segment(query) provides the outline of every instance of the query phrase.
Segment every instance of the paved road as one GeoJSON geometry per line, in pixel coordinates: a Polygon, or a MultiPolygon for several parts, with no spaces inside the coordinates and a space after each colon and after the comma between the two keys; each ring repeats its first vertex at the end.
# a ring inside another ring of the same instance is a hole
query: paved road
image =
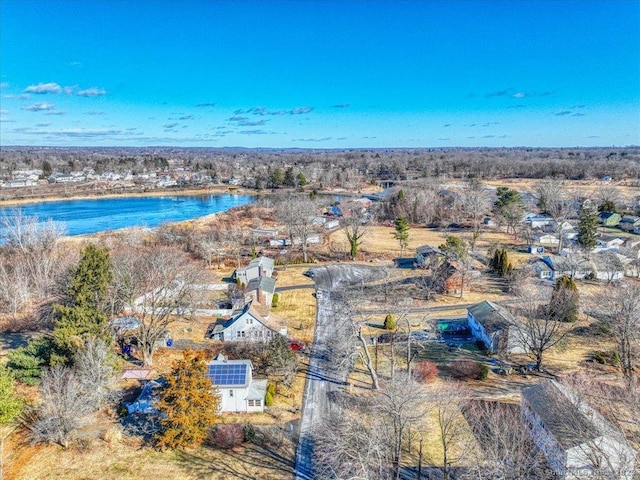
{"type": "Polygon", "coordinates": [[[349,371],[348,365],[340,371],[330,368],[327,350],[338,322],[347,322],[351,320],[343,316],[344,309],[340,307],[340,301],[335,293],[343,284],[357,284],[384,277],[384,270],[374,267],[351,265],[338,265],[314,269],[315,273],[314,278],[317,290],[317,312],[316,331],[310,357],[310,365],[304,392],[302,416],[300,424],[300,438],[296,452],[295,480],[314,480],[313,449],[313,431],[331,411],[332,403],[330,399],[338,391],[343,390],[349,371]]]}

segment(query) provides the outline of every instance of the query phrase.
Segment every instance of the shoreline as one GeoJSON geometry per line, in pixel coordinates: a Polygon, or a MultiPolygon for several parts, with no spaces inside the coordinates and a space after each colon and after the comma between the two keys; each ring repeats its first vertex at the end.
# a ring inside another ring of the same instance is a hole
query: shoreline
{"type": "Polygon", "coordinates": [[[81,192],[61,195],[56,192],[51,195],[43,196],[36,198],[18,198],[14,199],[0,200],[0,207],[8,207],[44,203],[64,201],[87,200],[92,200],[122,198],[160,197],[165,196],[199,196],[210,195],[233,194],[259,196],[265,193],[244,188],[230,189],[226,186],[220,186],[218,187],[195,188],[181,189],[166,189],[150,191],[129,191],[102,193],[97,193],[81,192]]]}

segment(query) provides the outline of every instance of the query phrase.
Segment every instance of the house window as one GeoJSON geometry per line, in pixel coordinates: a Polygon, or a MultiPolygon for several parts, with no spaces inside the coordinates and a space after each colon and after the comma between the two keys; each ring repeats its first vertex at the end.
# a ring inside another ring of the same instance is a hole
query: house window
{"type": "Polygon", "coordinates": [[[231,390],[229,390],[229,397],[233,397],[234,396],[234,392],[231,388],[231,390]]]}
{"type": "Polygon", "coordinates": [[[259,399],[254,401],[255,402],[255,406],[258,407],[262,406],[261,405],[262,400],[259,399]]]}
{"type": "Polygon", "coordinates": [[[246,323],[250,325],[253,324],[253,319],[250,319],[250,318],[246,320],[246,323]]]}
{"type": "Polygon", "coordinates": [[[248,400],[248,406],[251,407],[260,407],[262,401],[258,399],[259,400],[248,400]]]}

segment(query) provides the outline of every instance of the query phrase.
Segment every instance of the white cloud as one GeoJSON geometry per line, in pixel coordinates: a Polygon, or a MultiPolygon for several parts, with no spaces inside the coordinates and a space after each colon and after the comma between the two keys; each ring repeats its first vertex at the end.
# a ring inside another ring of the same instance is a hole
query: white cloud
{"type": "Polygon", "coordinates": [[[8,82],[1,82],[0,85],[0,89],[8,88],[9,84],[8,82]]]}
{"type": "Polygon", "coordinates": [[[44,102],[40,103],[38,103],[28,106],[22,107],[22,110],[37,112],[38,111],[46,111],[53,110],[55,109],[55,105],[50,103],[44,102]]]}
{"type": "Polygon", "coordinates": [[[93,87],[90,88],[78,91],[77,94],[79,96],[88,97],[92,97],[104,95],[107,93],[105,89],[101,88],[93,87]]]}
{"type": "Polygon", "coordinates": [[[23,93],[43,94],[47,94],[52,93],[56,94],[61,92],[62,88],[59,84],[52,82],[48,83],[39,83],[36,85],[31,85],[24,89],[23,93]]]}

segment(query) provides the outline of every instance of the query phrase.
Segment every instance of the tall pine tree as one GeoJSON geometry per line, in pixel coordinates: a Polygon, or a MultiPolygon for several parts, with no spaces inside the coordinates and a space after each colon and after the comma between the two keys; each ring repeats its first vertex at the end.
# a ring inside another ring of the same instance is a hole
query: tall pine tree
{"type": "Polygon", "coordinates": [[[57,316],[54,322],[54,339],[57,349],[56,355],[52,355],[51,364],[68,363],[79,348],[84,345],[84,340],[88,337],[96,337],[101,338],[108,344],[112,344],[112,337],[108,327],[108,320],[105,308],[105,303],[108,290],[112,280],[112,265],[108,249],[89,245],[84,250],[81,258],[75,269],[71,272],[67,289],[67,300],[65,304],[55,306],[54,310],[57,316]]]}
{"type": "Polygon", "coordinates": [[[586,249],[593,249],[597,244],[596,236],[597,228],[597,220],[598,222],[596,207],[588,200],[584,202],[580,211],[579,220],[577,229],[578,231],[577,240],[580,245],[586,249]]]}

